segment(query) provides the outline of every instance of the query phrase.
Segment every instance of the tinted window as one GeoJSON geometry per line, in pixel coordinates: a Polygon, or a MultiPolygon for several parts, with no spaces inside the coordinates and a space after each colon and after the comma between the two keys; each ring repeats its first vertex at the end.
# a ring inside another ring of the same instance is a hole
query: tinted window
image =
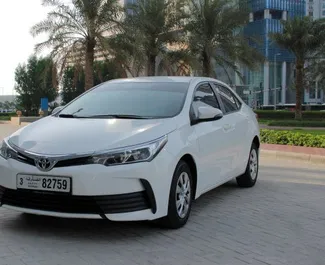
{"type": "Polygon", "coordinates": [[[70,114],[75,113],[75,116],[86,117],[84,116],[109,115],[133,115],[157,118],[173,117],[180,113],[182,109],[188,89],[188,83],[158,82],[124,82],[122,83],[106,83],[85,94],[66,107],[60,114],[70,114]]]}
{"type": "Polygon", "coordinates": [[[231,91],[223,86],[216,84],[216,85],[218,88],[220,96],[225,108],[225,112],[227,113],[237,111],[240,107],[240,103],[238,100],[231,91]]]}
{"type": "Polygon", "coordinates": [[[211,106],[211,107],[220,109],[220,106],[214,93],[212,89],[208,83],[204,84],[203,84],[198,87],[195,92],[193,101],[192,106],[192,115],[197,115],[197,111],[198,107],[203,106],[211,106]]]}

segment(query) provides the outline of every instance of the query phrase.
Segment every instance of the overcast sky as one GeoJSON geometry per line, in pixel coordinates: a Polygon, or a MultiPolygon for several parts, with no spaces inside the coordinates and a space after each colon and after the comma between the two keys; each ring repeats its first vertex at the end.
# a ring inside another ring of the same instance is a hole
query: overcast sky
{"type": "Polygon", "coordinates": [[[19,63],[26,62],[28,58],[34,51],[34,44],[44,39],[44,37],[42,37],[35,39],[30,35],[30,29],[33,25],[46,17],[47,9],[41,5],[41,0],[0,0],[0,58],[0,95],[7,94],[11,95],[13,93],[14,81],[14,73],[15,69],[19,63]]]}

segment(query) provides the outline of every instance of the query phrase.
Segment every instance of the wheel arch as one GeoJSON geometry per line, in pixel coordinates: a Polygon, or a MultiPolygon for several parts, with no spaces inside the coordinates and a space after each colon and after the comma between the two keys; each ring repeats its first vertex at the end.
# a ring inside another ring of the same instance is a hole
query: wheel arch
{"type": "Polygon", "coordinates": [[[255,144],[258,149],[260,149],[260,140],[258,136],[256,135],[253,139],[252,143],[255,144]]]}
{"type": "Polygon", "coordinates": [[[181,161],[181,160],[187,163],[190,168],[192,176],[193,186],[193,194],[192,196],[193,200],[195,199],[197,190],[197,180],[198,182],[197,166],[195,160],[193,156],[187,153],[182,156],[179,161],[181,161]]]}

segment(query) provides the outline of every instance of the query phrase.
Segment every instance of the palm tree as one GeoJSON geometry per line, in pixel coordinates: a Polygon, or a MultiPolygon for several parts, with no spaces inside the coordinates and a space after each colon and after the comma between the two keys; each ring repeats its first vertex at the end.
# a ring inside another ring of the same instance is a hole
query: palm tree
{"type": "Polygon", "coordinates": [[[3,108],[7,110],[9,110],[11,107],[11,103],[9,101],[5,101],[3,104],[3,108]]]}
{"type": "Polygon", "coordinates": [[[301,119],[302,117],[301,107],[302,101],[302,97],[305,81],[305,72],[304,68],[307,60],[314,56],[315,51],[317,51],[323,44],[325,40],[325,25],[324,20],[314,20],[309,17],[304,17],[302,18],[296,17],[286,21],[282,21],[283,28],[283,32],[275,33],[271,34],[271,38],[281,47],[286,49],[293,53],[295,57],[296,78],[295,82],[296,94],[296,98],[295,119],[301,119]]]}
{"type": "Polygon", "coordinates": [[[145,68],[144,66],[146,62],[144,52],[141,46],[142,36],[131,31],[127,32],[122,30],[119,33],[112,36],[107,39],[107,45],[112,56],[112,63],[114,63],[119,72],[123,73],[122,77],[130,76],[135,77],[139,76],[140,74],[145,68]]]}
{"type": "Polygon", "coordinates": [[[184,16],[183,8],[185,1],[181,0],[176,1],[174,0],[138,0],[136,4],[128,5],[125,11],[126,16],[124,22],[121,26],[122,30],[123,38],[126,43],[122,46],[121,45],[122,50],[127,50],[132,51],[137,54],[137,58],[143,58],[144,63],[146,70],[146,74],[153,77],[156,73],[156,67],[158,55],[161,58],[166,57],[169,52],[168,45],[176,42],[178,38],[177,29],[179,29],[181,21],[184,16]]]}
{"type": "Polygon", "coordinates": [[[227,0],[188,0],[188,20],[185,29],[188,33],[188,47],[192,54],[200,63],[200,70],[204,76],[212,77],[216,77],[214,72],[215,66],[219,66],[225,70],[228,75],[228,70],[232,70],[236,72],[240,75],[239,69],[237,64],[241,63],[253,70],[258,64],[258,62],[262,62],[264,58],[256,49],[249,45],[248,39],[240,31],[247,22],[249,17],[247,12],[239,9],[237,1],[227,0]]]}
{"type": "Polygon", "coordinates": [[[318,89],[325,89],[325,43],[323,43],[320,47],[320,48],[314,51],[312,56],[307,59],[305,70],[305,76],[307,89],[313,86],[315,87],[317,81],[317,85],[318,89]]]}
{"type": "Polygon", "coordinates": [[[44,48],[50,48],[52,57],[61,67],[61,72],[69,62],[78,63],[85,65],[85,88],[86,90],[92,87],[94,83],[93,68],[94,60],[96,51],[104,53],[106,49],[105,44],[105,35],[113,30],[116,22],[118,21],[120,8],[118,0],[72,0],[72,5],[65,4],[59,0],[43,0],[43,5],[52,7],[52,11],[47,14],[47,18],[33,26],[31,30],[32,35],[36,36],[44,33],[48,33],[48,39],[45,41],[36,45],[35,50],[40,52],[44,48]]]}

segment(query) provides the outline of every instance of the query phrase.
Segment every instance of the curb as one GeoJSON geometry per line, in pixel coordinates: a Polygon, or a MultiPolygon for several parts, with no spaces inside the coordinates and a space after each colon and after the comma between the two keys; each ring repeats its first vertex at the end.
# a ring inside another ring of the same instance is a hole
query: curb
{"type": "Polygon", "coordinates": [[[23,127],[28,125],[32,123],[28,122],[21,122],[20,126],[23,127]]]}
{"type": "Polygon", "coordinates": [[[262,158],[263,157],[279,159],[289,159],[307,162],[315,164],[320,164],[324,165],[325,163],[325,156],[308,154],[304,153],[299,153],[289,152],[270,150],[264,150],[262,149],[260,154],[262,158]]]}

